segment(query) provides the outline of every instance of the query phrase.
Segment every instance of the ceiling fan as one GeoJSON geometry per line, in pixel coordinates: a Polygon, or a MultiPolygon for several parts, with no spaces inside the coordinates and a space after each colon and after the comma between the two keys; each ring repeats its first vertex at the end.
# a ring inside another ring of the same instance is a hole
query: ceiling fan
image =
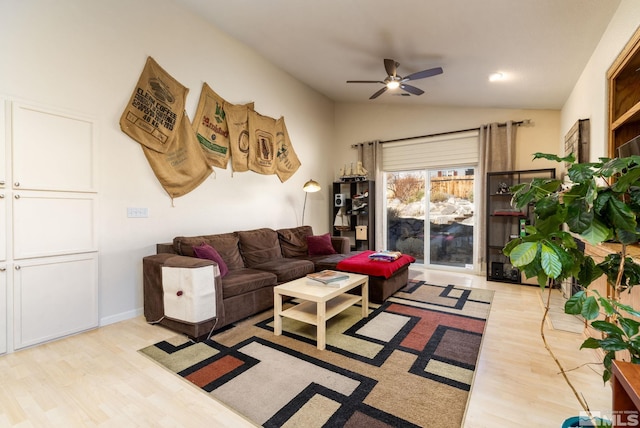
{"type": "Polygon", "coordinates": [[[392,59],[384,59],[384,66],[388,76],[382,81],[348,80],[347,83],[379,83],[385,85],[384,87],[373,94],[369,99],[375,99],[389,89],[394,89],[399,88],[409,93],[407,94],[402,93],[401,95],[420,95],[424,93],[424,91],[414,86],[406,84],[406,82],[425,78],[444,73],[441,67],[429,69],[413,73],[405,77],[402,77],[397,74],[397,69],[400,64],[392,59]]]}

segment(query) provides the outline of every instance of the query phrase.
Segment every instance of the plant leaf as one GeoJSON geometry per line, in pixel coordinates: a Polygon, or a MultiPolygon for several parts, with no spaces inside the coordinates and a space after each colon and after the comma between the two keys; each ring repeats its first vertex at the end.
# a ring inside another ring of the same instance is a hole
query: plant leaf
{"type": "Polygon", "coordinates": [[[610,379],[612,372],[611,373],[612,362],[615,358],[615,351],[606,352],[603,362],[605,369],[603,373],[603,380],[605,383],[610,380],[610,379]]]}
{"type": "Polygon", "coordinates": [[[631,211],[630,207],[618,199],[614,198],[609,198],[607,209],[609,216],[615,228],[630,232],[635,233],[636,227],[637,226],[635,214],[631,211]]]}
{"type": "Polygon", "coordinates": [[[572,231],[576,233],[582,233],[588,229],[594,218],[594,213],[589,208],[584,200],[580,199],[569,205],[567,212],[567,217],[566,222],[570,229],[572,231]]]}
{"type": "Polygon", "coordinates": [[[640,211],[640,188],[634,187],[629,190],[630,201],[629,201],[631,206],[636,212],[640,211]]]}
{"type": "Polygon", "coordinates": [[[598,317],[599,313],[599,307],[597,302],[594,296],[588,296],[583,303],[581,311],[581,315],[588,320],[592,320],[598,317]]]}
{"type": "Polygon", "coordinates": [[[577,276],[578,282],[582,285],[586,287],[590,285],[593,281],[603,275],[603,270],[597,265],[595,263],[592,258],[588,257],[584,259],[577,276]]]}
{"type": "Polygon", "coordinates": [[[541,246],[541,264],[545,273],[551,278],[558,278],[562,272],[563,268],[561,261],[559,256],[554,249],[547,245],[543,244],[541,246]]]}
{"type": "Polygon", "coordinates": [[[625,260],[624,270],[624,274],[627,279],[626,284],[632,286],[640,284],[640,265],[635,262],[632,258],[628,257],[625,260]]]}
{"type": "Polygon", "coordinates": [[[629,187],[637,181],[640,177],[640,168],[636,166],[636,167],[629,169],[623,174],[618,178],[612,187],[612,190],[619,193],[624,193],[628,191],[629,187]]]}
{"type": "MultiPolygon", "coordinates": [[[[536,219],[536,223],[535,227],[543,237],[548,237],[560,230],[562,225],[565,221],[566,210],[562,209],[563,210],[559,210],[553,215],[543,218],[536,219]]],[[[539,241],[543,238],[538,238],[539,241]]]]}
{"type": "Polygon", "coordinates": [[[617,240],[621,243],[628,244],[626,245],[633,244],[637,242],[638,242],[638,233],[635,231],[630,231],[621,229],[617,229],[619,230],[616,230],[616,234],[617,240]]]}
{"type": "Polygon", "coordinates": [[[552,154],[537,152],[534,155],[533,160],[537,159],[541,159],[553,160],[559,162],[567,162],[571,163],[575,162],[575,157],[573,153],[571,153],[567,156],[562,158],[556,155],[552,154]]]}
{"type": "Polygon", "coordinates": [[[538,242],[525,242],[512,249],[510,255],[510,259],[513,266],[520,267],[527,265],[533,261],[538,251],[538,242]]]}
{"type": "Polygon", "coordinates": [[[619,317],[618,322],[625,333],[628,337],[632,337],[639,333],[638,332],[640,327],[640,322],[629,318],[619,317]]]}
{"type": "Polygon", "coordinates": [[[619,174],[624,170],[626,170],[631,162],[631,160],[627,158],[623,157],[624,158],[619,158],[607,159],[602,165],[598,173],[599,174],[605,177],[610,177],[614,175],[619,174]]]}
{"type": "Polygon", "coordinates": [[[600,348],[600,345],[599,340],[591,337],[589,337],[584,341],[580,347],[580,349],[585,349],[583,348],[592,349],[596,349],[600,348]]]}
{"type": "Polygon", "coordinates": [[[582,306],[584,301],[586,297],[585,295],[585,291],[581,290],[570,297],[565,303],[564,310],[566,314],[579,315],[582,311],[582,306]]]}
{"type": "Polygon", "coordinates": [[[634,349],[636,354],[640,351],[640,337],[637,336],[632,338],[629,341],[629,343],[632,349],[634,349]]]}
{"type": "Polygon", "coordinates": [[[512,250],[522,242],[523,241],[519,238],[515,238],[507,243],[503,249],[503,253],[507,256],[509,256],[512,250]]]}
{"type": "Polygon", "coordinates": [[[616,308],[623,310],[629,314],[633,316],[640,317],[640,311],[636,310],[632,307],[628,305],[616,301],[612,303],[614,304],[616,308]]]}
{"type": "Polygon", "coordinates": [[[607,338],[600,340],[600,346],[603,350],[608,351],[619,351],[627,349],[627,346],[625,342],[618,338],[612,337],[607,337],[607,338]]]}
{"type": "Polygon", "coordinates": [[[597,219],[594,219],[589,228],[580,234],[583,238],[593,245],[597,245],[611,238],[612,236],[611,230],[608,228],[601,222],[597,219]]]}
{"type": "Polygon", "coordinates": [[[593,321],[591,324],[592,327],[597,330],[603,332],[607,334],[609,338],[616,338],[620,339],[624,335],[624,331],[617,326],[613,323],[606,321],[599,320],[601,321],[593,321]]]}
{"type": "Polygon", "coordinates": [[[573,164],[568,171],[568,174],[571,181],[575,183],[579,183],[584,182],[590,180],[593,176],[594,172],[594,168],[598,167],[602,164],[586,163],[580,163],[578,164],[573,164]]]}
{"type": "Polygon", "coordinates": [[[551,194],[541,199],[536,203],[534,211],[541,219],[543,219],[555,214],[559,208],[558,201],[558,194],[551,194]]]}
{"type": "Polygon", "coordinates": [[[616,313],[612,304],[609,299],[602,297],[598,297],[598,301],[601,307],[604,311],[606,315],[610,316],[616,313]]]}

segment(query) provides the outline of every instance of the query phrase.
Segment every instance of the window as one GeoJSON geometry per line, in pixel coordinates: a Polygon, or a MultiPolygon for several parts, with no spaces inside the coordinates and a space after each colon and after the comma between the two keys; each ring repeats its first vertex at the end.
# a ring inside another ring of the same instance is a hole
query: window
{"type": "Polygon", "coordinates": [[[415,257],[420,264],[451,268],[474,269],[476,238],[474,195],[476,191],[475,168],[478,163],[478,131],[469,131],[438,136],[420,138],[384,144],[382,150],[384,178],[384,235],[387,249],[400,251],[415,257]]]}

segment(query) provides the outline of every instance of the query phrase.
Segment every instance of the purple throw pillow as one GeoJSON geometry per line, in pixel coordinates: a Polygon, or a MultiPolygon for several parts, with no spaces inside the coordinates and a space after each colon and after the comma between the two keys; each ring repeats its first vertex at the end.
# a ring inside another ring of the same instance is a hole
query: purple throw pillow
{"type": "Polygon", "coordinates": [[[222,279],[228,272],[228,268],[226,264],[218,252],[211,246],[205,243],[204,243],[199,246],[194,246],[193,250],[197,258],[206,259],[212,260],[218,264],[220,272],[222,279]]]}
{"type": "Polygon", "coordinates": [[[308,254],[311,255],[328,255],[337,253],[334,248],[331,242],[331,236],[328,232],[327,234],[316,236],[307,236],[308,254]]]}

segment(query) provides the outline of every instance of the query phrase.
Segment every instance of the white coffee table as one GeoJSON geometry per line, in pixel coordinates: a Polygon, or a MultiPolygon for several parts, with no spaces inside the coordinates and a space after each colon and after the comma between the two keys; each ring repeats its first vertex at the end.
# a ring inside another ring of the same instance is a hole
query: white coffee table
{"type": "Polygon", "coordinates": [[[326,321],[356,303],[361,302],[363,319],[368,316],[368,275],[348,273],[349,279],[340,282],[340,287],[327,286],[305,277],[279,285],[274,287],[274,332],[276,336],[282,334],[282,316],[317,326],[317,349],[324,350],[326,346],[326,321]],[[283,296],[298,298],[305,301],[283,311],[282,306],[283,296]],[[360,295],[349,294],[347,291],[362,285],[360,295]]]}

